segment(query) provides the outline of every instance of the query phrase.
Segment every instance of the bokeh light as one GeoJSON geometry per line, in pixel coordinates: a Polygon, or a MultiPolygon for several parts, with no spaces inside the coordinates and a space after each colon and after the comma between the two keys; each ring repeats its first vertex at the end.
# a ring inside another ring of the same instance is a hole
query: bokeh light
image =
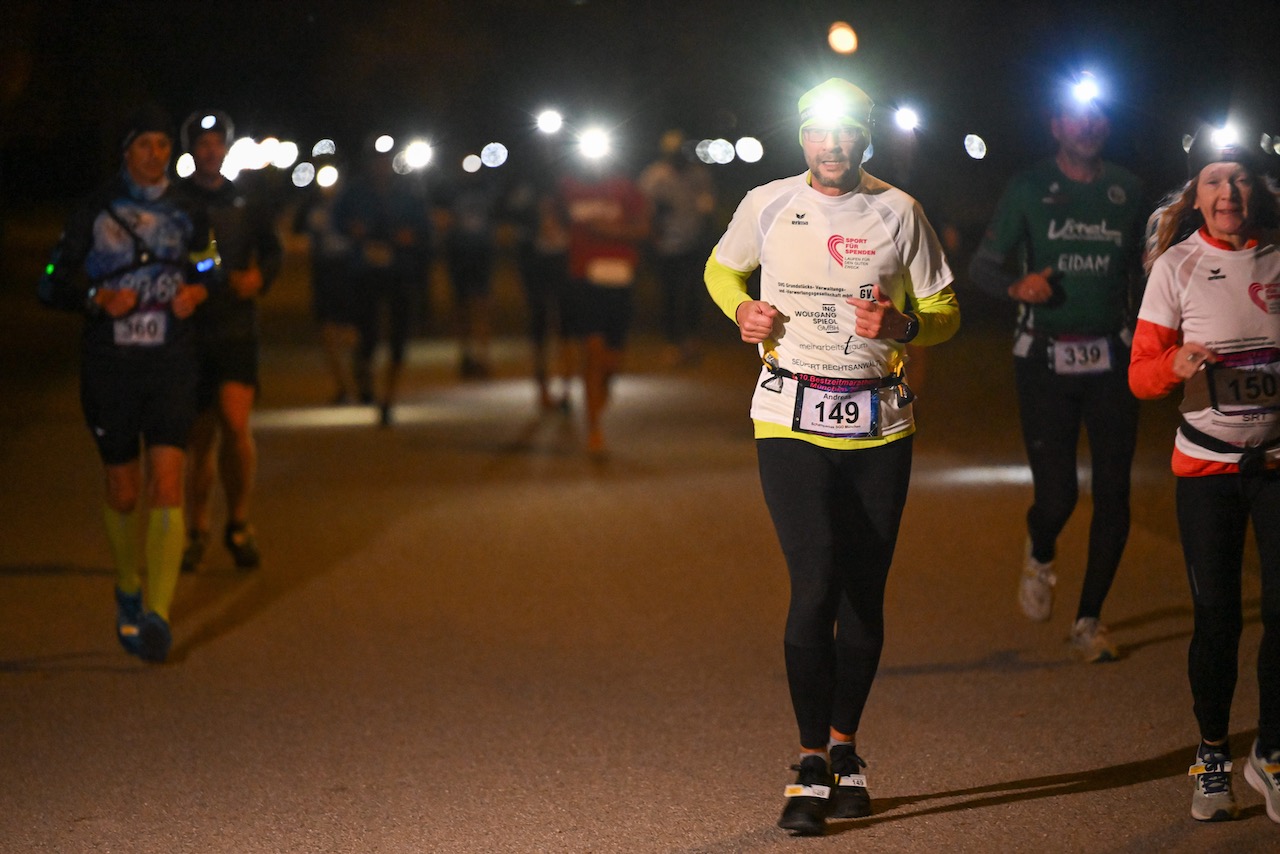
{"type": "Polygon", "coordinates": [[[987,147],[985,141],[979,136],[975,134],[969,134],[964,137],[964,148],[969,157],[976,160],[984,159],[987,153],[987,147]]]}
{"type": "Polygon", "coordinates": [[[304,161],[297,164],[294,168],[291,175],[293,185],[300,188],[308,186],[315,180],[316,174],[316,170],[313,164],[307,161],[304,161]]]}
{"type": "Polygon", "coordinates": [[[504,164],[508,157],[508,149],[502,143],[492,142],[484,146],[479,155],[483,165],[495,168],[504,164]]]}
{"type": "Polygon", "coordinates": [[[326,138],[322,138],[315,143],[312,149],[312,156],[316,157],[336,154],[336,144],[332,139],[326,138]]]}
{"type": "Polygon", "coordinates": [[[707,152],[713,162],[722,165],[732,162],[735,156],[735,148],[728,140],[721,138],[710,141],[707,152]]]}
{"type": "Polygon", "coordinates": [[[271,160],[271,165],[280,169],[287,169],[291,167],[296,163],[299,156],[299,149],[296,143],[289,141],[281,141],[276,148],[271,160]]]}
{"type": "Polygon", "coordinates": [[[318,185],[325,188],[331,187],[335,185],[339,178],[339,170],[334,166],[330,164],[322,167],[316,172],[315,180],[318,185]]]}
{"type": "Polygon", "coordinates": [[[761,142],[756,138],[747,136],[739,139],[735,145],[735,150],[739,159],[748,163],[756,163],[763,157],[763,147],[761,142]]]}
{"type": "Polygon", "coordinates": [[[843,21],[837,21],[830,26],[828,34],[828,43],[832,50],[841,54],[850,54],[856,51],[858,46],[857,36],[851,25],[843,21]]]}
{"type": "Polygon", "coordinates": [[[431,145],[424,140],[416,139],[410,142],[404,151],[405,161],[410,168],[415,170],[424,168],[431,162],[433,151],[431,145]]]}
{"type": "Polygon", "coordinates": [[[375,151],[379,153],[388,153],[394,146],[394,138],[386,133],[376,138],[374,145],[375,151]]]}
{"type": "Polygon", "coordinates": [[[544,133],[551,134],[557,133],[563,127],[563,117],[558,111],[552,110],[545,110],[538,114],[536,121],[538,130],[544,133]]]}
{"type": "Polygon", "coordinates": [[[175,169],[176,173],[179,178],[188,178],[194,173],[195,169],[194,159],[190,153],[183,153],[177,159],[175,163],[175,169]]]}
{"type": "Polygon", "coordinates": [[[578,145],[580,153],[589,160],[598,160],[607,156],[611,150],[611,145],[608,133],[601,128],[589,128],[578,137],[578,145]]]}
{"type": "Polygon", "coordinates": [[[483,163],[479,155],[473,154],[469,154],[462,160],[462,169],[468,173],[476,173],[482,168],[483,163]]]}

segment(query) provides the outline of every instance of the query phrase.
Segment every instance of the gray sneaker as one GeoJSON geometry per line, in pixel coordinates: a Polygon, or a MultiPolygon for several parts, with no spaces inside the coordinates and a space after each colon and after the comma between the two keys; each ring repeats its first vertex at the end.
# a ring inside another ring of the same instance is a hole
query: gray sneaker
{"type": "Polygon", "coordinates": [[[1238,816],[1238,808],[1232,792],[1231,783],[1232,762],[1225,747],[1215,750],[1207,748],[1203,744],[1197,751],[1196,763],[1189,768],[1188,775],[1195,778],[1191,809],[1191,815],[1195,820],[1208,822],[1232,820],[1238,816]]]}
{"type": "Polygon", "coordinates": [[[1022,612],[1030,619],[1037,622],[1049,621],[1052,611],[1054,593],[1053,589],[1057,579],[1053,571],[1053,562],[1042,563],[1036,560],[1031,553],[1031,545],[1028,539],[1023,569],[1020,580],[1018,601],[1022,612]]]}
{"type": "Polygon", "coordinates": [[[1264,797],[1268,817],[1274,822],[1280,823],[1280,750],[1272,752],[1265,756],[1259,755],[1257,739],[1250,748],[1244,775],[1247,783],[1264,797]]]}
{"type": "Polygon", "coordinates": [[[1075,623],[1070,634],[1070,643],[1075,653],[1088,663],[1098,663],[1119,660],[1119,651],[1109,637],[1108,629],[1095,618],[1080,618],[1075,623]]]}

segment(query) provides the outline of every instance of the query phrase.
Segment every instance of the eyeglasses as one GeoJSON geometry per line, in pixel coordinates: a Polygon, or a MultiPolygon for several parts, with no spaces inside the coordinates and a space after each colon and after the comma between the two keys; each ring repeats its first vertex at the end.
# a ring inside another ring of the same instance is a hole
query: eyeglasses
{"type": "Polygon", "coordinates": [[[834,134],[839,143],[852,143],[856,141],[865,139],[868,131],[857,125],[841,125],[833,128],[825,127],[807,127],[802,130],[802,134],[805,141],[811,143],[818,143],[825,142],[830,135],[834,134]]]}

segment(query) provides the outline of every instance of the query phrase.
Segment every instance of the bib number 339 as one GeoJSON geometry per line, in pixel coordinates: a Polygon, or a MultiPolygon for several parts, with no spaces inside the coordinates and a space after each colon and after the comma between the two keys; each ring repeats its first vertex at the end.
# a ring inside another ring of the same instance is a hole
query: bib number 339
{"type": "Polygon", "coordinates": [[[1105,337],[1079,339],[1055,339],[1053,346],[1053,369],[1058,375],[1093,374],[1109,371],[1112,365],[1110,341],[1105,337]]]}

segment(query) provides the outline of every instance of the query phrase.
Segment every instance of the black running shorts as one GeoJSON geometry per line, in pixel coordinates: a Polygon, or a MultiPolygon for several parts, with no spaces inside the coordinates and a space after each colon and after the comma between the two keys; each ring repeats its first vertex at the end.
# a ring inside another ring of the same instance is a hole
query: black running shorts
{"type": "Polygon", "coordinates": [[[84,415],[103,462],[108,465],[121,465],[139,458],[141,442],[148,446],[164,445],[185,449],[196,414],[196,366],[194,357],[164,352],[123,356],[86,353],[82,356],[81,379],[81,402],[84,415]]]}

